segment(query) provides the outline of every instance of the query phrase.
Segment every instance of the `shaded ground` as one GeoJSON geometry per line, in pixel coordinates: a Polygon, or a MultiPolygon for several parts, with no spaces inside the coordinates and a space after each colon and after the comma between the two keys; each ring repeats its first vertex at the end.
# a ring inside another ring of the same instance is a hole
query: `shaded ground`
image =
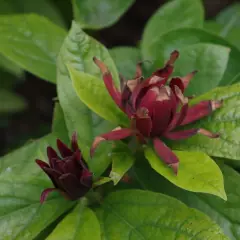
{"type": "MultiPolygon", "coordinates": [[[[16,92],[24,96],[29,105],[28,109],[21,113],[15,114],[5,120],[5,124],[0,127],[0,141],[1,145],[0,150],[0,155],[1,155],[13,148],[20,146],[29,139],[42,136],[50,131],[52,118],[53,107],[53,103],[52,99],[56,96],[56,89],[54,85],[41,80],[30,74],[26,73],[25,81],[16,87],[16,92]]],[[[139,42],[144,26],[149,18],[165,1],[161,0],[136,0],[136,2],[122,18],[119,22],[110,28],[102,30],[92,35],[108,47],[111,47],[123,45],[135,45],[139,42]]],[[[206,17],[211,18],[215,16],[223,9],[230,4],[234,2],[234,0],[205,0],[204,3],[206,11],[206,17]]],[[[62,0],[55,0],[57,6],[58,6],[68,22],[68,26],[70,26],[72,17],[70,1],[62,0]]]]}

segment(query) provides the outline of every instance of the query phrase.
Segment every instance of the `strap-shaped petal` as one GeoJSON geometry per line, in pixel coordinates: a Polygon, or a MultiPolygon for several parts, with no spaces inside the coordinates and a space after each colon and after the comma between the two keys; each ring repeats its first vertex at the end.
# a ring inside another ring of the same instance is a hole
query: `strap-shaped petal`
{"type": "Polygon", "coordinates": [[[191,107],[189,107],[186,115],[183,121],[182,121],[180,125],[185,125],[193,122],[209,115],[214,111],[222,106],[222,101],[203,101],[191,107]]]}
{"type": "Polygon", "coordinates": [[[172,150],[165,145],[160,139],[156,138],[153,139],[154,148],[159,157],[169,166],[173,169],[173,170],[176,175],[178,171],[179,161],[177,157],[172,151],[172,150]]]}
{"type": "Polygon", "coordinates": [[[44,190],[41,194],[40,198],[40,202],[41,204],[44,203],[50,193],[54,191],[58,191],[58,189],[56,188],[48,188],[44,190]]]}
{"type": "Polygon", "coordinates": [[[100,143],[104,141],[119,140],[126,138],[132,135],[133,135],[134,131],[132,129],[126,128],[121,128],[119,127],[109,132],[96,137],[93,142],[92,146],[90,150],[90,156],[92,157],[97,147],[100,143]]]}
{"type": "Polygon", "coordinates": [[[165,133],[164,136],[165,137],[171,140],[181,140],[186,139],[197,134],[201,134],[208,137],[212,138],[216,138],[220,136],[219,135],[218,133],[213,133],[205,129],[199,128],[197,129],[191,129],[178,131],[165,133]]]}
{"type": "Polygon", "coordinates": [[[99,68],[101,71],[103,75],[103,77],[104,83],[110,95],[114,101],[118,106],[121,110],[122,108],[121,99],[121,95],[120,91],[118,91],[114,85],[113,78],[107,67],[106,67],[104,63],[95,57],[93,59],[95,63],[99,68]]]}
{"type": "Polygon", "coordinates": [[[61,155],[63,158],[71,156],[73,153],[71,149],[59,139],[57,139],[57,146],[61,155]]]}

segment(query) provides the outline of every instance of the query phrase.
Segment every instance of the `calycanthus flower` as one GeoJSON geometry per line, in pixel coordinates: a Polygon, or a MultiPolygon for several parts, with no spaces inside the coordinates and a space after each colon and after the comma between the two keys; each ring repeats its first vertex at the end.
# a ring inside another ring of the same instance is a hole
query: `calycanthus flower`
{"type": "Polygon", "coordinates": [[[46,199],[49,193],[53,191],[58,191],[64,195],[68,199],[72,200],[76,200],[84,196],[91,188],[93,183],[92,174],[88,169],[83,159],[82,160],[81,152],[78,146],[77,141],[77,136],[75,132],[72,136],[71,149],[64,144],[61,140],[57,139],[57,146],[61,156],[60,158],[57,153],[52,147],[48,146],[47,148],[47,152],[49,164],[38,159],[37,158],[36,162],[40,167],[48,176],[51,180],[55,188],[48,188],[43,191],[40,198],[40,202],[43,203],[46,199]]]}
{"type": "Polygon", "coordinates": [[[126,82],[123,86],[121,92],[114,86],[112,76],[105,64],[96,58],[94,58],[94,61],[101,71],[103,75],[103,79],[106,87],[112,98],[120,109],[127,115],[130,120],[131,124],[130,128],[123,128],[119,127],[108,133],[96,137],[91,148],[91,154],[93,154],[95,149],[101,141],[110,140],[119,140],[130,136],[135,135],[141,143],[146,143],[146,139],[152,139],[154,148],[156,152],[163,161],[172,168],[176,175],[177,174],[179,163],[177,156],[171,151],[159,137],[174,140],[180,140],[188,138],[196,134],[201,134],[211,138],[215,138],[220,136],[201,128],[195,128],[180,130],[174,130],[178,127],[186,125],[211,114],[215,110],[221,107],[223,101],[203,101],[193,106],[189,106],[188,101],[190,99],[184,96],[184,92],[193,76],[195,75],[196,71],[189,74],[184,77],[176,77],[171,79],[168,85],[168,79],[173,71],[173,65],[179,55],[178,51],[174,51],[163,68],[157,70],[148,78],[144,80],[142,76],[141,64],[137,65],[135,78],[126,82]]]}

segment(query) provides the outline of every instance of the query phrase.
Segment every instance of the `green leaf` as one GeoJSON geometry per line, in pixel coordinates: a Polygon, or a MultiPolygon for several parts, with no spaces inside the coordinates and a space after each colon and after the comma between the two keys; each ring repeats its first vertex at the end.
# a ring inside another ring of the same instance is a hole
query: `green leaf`
{"type": "Polygon", "coordinates": [[[143,43],[142,41],[143,48],[147,48],[164,34],[172,30],[185,27],[193,27],[200,28],[203,26],[204,16],[204,11],[203,6],[201,0],[175,0],[171,1],[158,9],[148,22],[144,30],[143,37],[143,43]]]}
{"type": "Polygon", "coordinates": [[[145,150],[145,156],[149,162],[152,168],[171,182],[177,186],[189,191],[198,192],[209,193],[217,196],[222,198],[222,199],[226,200],[227,198],[224,188],[223,177],[221,171],[216,163],[210,157],[205,154],[201,152],[199,152],[173,151],[179,159],[179,169],[176,177],[171,169],[158,157],[153,149],[148,146],[145,150]]]}
{"type": "Polygon", "coordinates": [[[72,0],[75,19],[82,27],[83,28],[95,29],[99,29],[113,25],[127,10],[134,2],[134,0],[113,0],[115,1],[109,0],[72,0]]]}
{"type": "MultiPolygon", "coordinates": [[[[226,46],[230,48],[231,50],[229,57],[228,65],[223,78],[220,85],[227,85],[239,72],[240,51],[236,47],[232,45],[222,38],[220,37],[200,29],[188,28],[190,29],[180,29],[172,31],[166,34],[159,37],[157,35],[153,43],[146,46],[143,45],[142,48],[143,59],[153,60],[155,67],[163,66],[164,62],[168,59],[170,54],[173,50],[178,49],[195,44],[202,43],[211,43],[226,46]]],[[[199,69],[200,71],[203,69],[199,69]]]]}
{"type": "Polygon", "coordinates": [[[177,187],[162,177],[149,167],[146,161],[137,161],[134,167],[134,178],[139,182],[142,189],[151,191],[160,192],[174,197],[183,202],[192,208],[196,208],[203,212],[207,215],[215,222],[220,225],[224,232],[230,239],[235,240],[240,239],[240,222],[239,217],[240,213],[239,209],[240,189],[239,183],[240,179],[240,175],[228,166],[224,165],[220,165],[222,171],[224,176],[224,182],[226,191],[228,198],[227,202],[215,196],[205,194],[189,192],[177,187]]]}
{"type": "Polygon", "coordinates": [[[135,159],[128,148],[128,146],[120,142],[117,142],[114,150],[111,155],[112,159],[112,168],[110,173],[110,177],[114,183],[114,185],[117,185],[118,183],[127,171],[133,166],[135,159]]]}
{"type": "Polygon", "coordinates": [[[121,73],[124,77],[128,79],[132,79],[135,75],[136,68],[136,64],[141,61],[141,56],[140,52],[138,48],[130,47],[116,47],[109,50],[110,54],[112,57],[118,69],[119,73],[121,73]]]}
{"type": "Polygon", "coordinates": [[[17,0],[3,0],[2,2],[1,0],[1,5],[0,14],[4,15],[9,14],[30,13],[34,13],[45,16],[55,23],[60,25],[61,26],[65,26],[65,25],[64,21],[57,8],[50,0],[33,1],[31,0],[21,0],[21,3],[17,0]]]}
{"type": "Polygon", "coordinates": [[[12,92],[5,90],[1,89],[3,90],[0,90],[0,103],[1,101],[0,108],[0,114],[12,113],[17,112],[23,111],[27,106],[27,104],[24,98],[12,92]]]}
{"type": "Polygon", "coordinates": [[[226,8],[221,12],[217,15],[216,21],[224,25],[226,29],[230,29],[234,27],[236,27],[240,28],[240,4],[236,2],[236,3],[233,4],[226,8]]]}
{"type": "Polygon", "coordinates": [[[231,82],[231,84],[239,83],[240,81],[240,73],[234,77],[231,82]]]}
{"type": "Polygon", "coordinates": [[[59,103],[57,101],[55,104],[53,116],[52,131],[54,133],[65,143],[69,143],[68,132],[65,121],[63,112],[61,107],[59,103]]]}
{"type": "Polygon", "coordinates": [[[217,110],[208,117],[206,117],[189,126],[189,128],[204,128],[210,131],[219,133],[220,137],[215,139],[211,139],[207,137],[198,135],[192,137],[182,141],[172,141],[171,144],[172,148],[181,150],[194,151],[201,151],[207,153],[208,155],[236,160],[240,160],[240,103],[240,84],[236,84],[231,86],[225,87],[220,87],[213,90],[192,100],[191,104],[195,104],[203,100],[210,100],[208,99],[217,100],[223,100],[223,106],[217,110]]]}
{"type": "Polygon", "coordinates": [[[0,69],[1,67],[4,71],[5,70],[10,73],[18,77],[22,77],[24,73],[22,69],[16,64],[8,59],[2,55],[0,55],[0,69]]]}
{"type": "Polygon", "coordinates": [[[200,44],[195,44],[185,47],[179,49],[180,55],[180,60],[176,61],[175,68],[175,75],[184,76],[189,72],[196,70],[200,70],[194,77],[191,81],[186,91],[186,95],[198,95],[206,92],[218,86],[221,81],[227,66],[230,50],[231,49],[218,45],[202,43],[198,43],[200,44]]]}
{"type": "Polygon", "coordinates": [[[75,207],[75,209],[62,220],[53,231],[46,239],[49,240],[54,240],[58,239],[65,240],[75,240],[79,239],[84,240],[101,240],[100,231],[100,226],[98,220],[96,216],[92,210],[83,206],[81,203],[83,200],[75,207]]]}
{"type": "Polygon", "coordinates": [[[113,100],[107,90],[102,80],[98,78],[86,73],[78,71],[71,66],[67,65],[69,70],[71,79],[72,79],[74,88],[82,102],[86,104],[86,105],[100,116],[113,123],[117,124],[128,125],[129,121],[126,114],[122,112],[113,100]]]}
{"type": "Polygon", "coordinates": [[[56,80],[56,58],[65,36],[65,31],[45,18],[34,14],[23,14],[21,15],[10,15],[0,16],[0,52],[6,57],[17,64],[24,69],[34,74],[43,79],[48,80],[54,83],[56,80]]]}
{"type": "Polygon", "coordinates": [[[229,41],[229,43],[233,44],[234,45],[239,49],[240,49],[240,28],[226,28],[225,26],[213,21],[206,21],[204,24],[204,28],[209,31],[213,32],[229,41]]]}
{"type": "Polygon", "coordinates": [[[89,160],[89,151],[94,137],[102,133],[109,131],[115,127],[111,125],[95,114],[96,113],[91,112],[85,104],[81,102],[73,87],[66,64],[72,65],[76,70],[85,72],[100,78],[101,74],[99,69],[93,62],[93,57],[96,56],[106,63],[114,77],[116,85],[119,85],[118,78],[118,74],[115,66],[106,48],[98,42],[83,32],[81,28],[77,23],[73,22],[71,29],[63,44],[59,55],[57,67],[57,88],[59,100],[63,111],[69,134],[70,137],[74,131],[77,131],[79,145],[83,153],[85,160],[88,161],[92,170],[96,176],[100,175],[106,168],[109,164],[111,159],[107,157],[109,152],[111,151],[110,148],[106,148],[105,142],[96,152],[96,154],[93,159],[89,160]]]}
{"type": "Polygon", "coordinates": [[[0,159],[0,235],[2,239],[17,239],[22,240],[33,239],[45,228],[73,206],[74,202],[67,201],[59,194],[50,194],[47,200],[44,204],[40,204],[40,193],[46,188],[52,187],[52,183],[35,162],[36,157],[43,160],[47,160],[46,152],[46,148],[48,145],[55,146],[56,136],[52,134],[31,143],[5,156],[0,159]]]}
{"type": "Polygon", "coordinates": [[[149,239],[153,240],[162,239],[166,239],[170,240],[179,239],[185,240],[192,239],[205,239],[224,240],[229,239],[224,236],[220,228],[204,214],[194,209],[189,208],[178,200],[159,193],[154,193],[149,191],[135,190],[126,190],[112,193],[106,198],[102,206],[102,209],[99,209],[97,213],[102,225],[103,239],[116,240],[122,240],[137,239],[142,240],[149,239]]]}

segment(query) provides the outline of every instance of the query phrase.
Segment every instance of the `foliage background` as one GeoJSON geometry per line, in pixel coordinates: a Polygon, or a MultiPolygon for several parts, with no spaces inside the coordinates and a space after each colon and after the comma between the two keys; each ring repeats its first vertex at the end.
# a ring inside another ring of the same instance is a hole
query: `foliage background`
{"type": "MultiPolygon", "coordinates": [[[[46,81],[44,81],[26,72],[22,75],[14,76],[9,73],[6,73],[6,77],[16,83],[13,88],[14,92],[25,98],[27,108],[17,113],[0,115],[0,140],[1,144],[0,149],[0,155],[3,155],[10,150],[18,147],[33,138],[40,137],[46,134],[50,131],[51,127],[54,101],[53,100],[56,95],[56,86],[46,81]]],[[[124,14],[118,22],[111,27],[97,31],[90,31],[88,33],[101,42],[108,48],[127,45],[132,46],[137,45],[142,35],[142,32],[145,25],[150,16],[166,1],[162,0],[153,0],[149,1],[143,0],[136,0],[132,7],[124,14]]],[[[238,1],[230,0],[204,0],[205,12],[206,18],[209,19],[213,18],[222,10],[232,3],[238,1]]],[[[59,12],[64,17],[65,23],[64,23],[69,29],[72,19],[73,19],[71,1],[61,0],[51,0],[52,4],[56,6],[59,12]]],[[[16,6],[23,12],[25,12],[24,6],[19,2],[19,6],[16,6]]]]}

